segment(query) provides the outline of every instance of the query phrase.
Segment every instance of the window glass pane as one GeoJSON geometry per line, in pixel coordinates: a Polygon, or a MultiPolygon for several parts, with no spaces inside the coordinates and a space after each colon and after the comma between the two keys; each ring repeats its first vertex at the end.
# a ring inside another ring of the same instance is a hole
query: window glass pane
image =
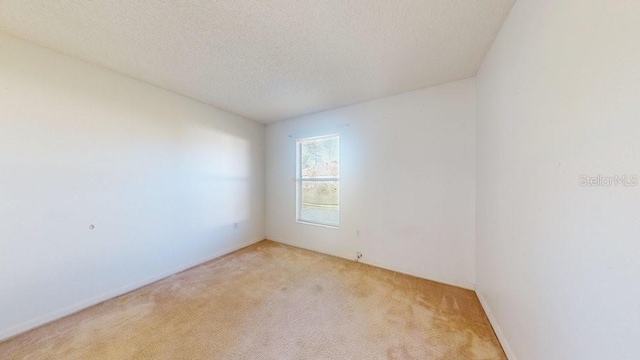
{"type": "Polygon", "coordinates": [[[302,141],[301,145],[301,177],[339,177],[339,137],[330,137],[327,138],[302,141]]]}
{"type": "Polygon", "coordinates": [[[329,225],[339,225],[339,181],[301,181],[301,190],[300,220],[329,225]]]}

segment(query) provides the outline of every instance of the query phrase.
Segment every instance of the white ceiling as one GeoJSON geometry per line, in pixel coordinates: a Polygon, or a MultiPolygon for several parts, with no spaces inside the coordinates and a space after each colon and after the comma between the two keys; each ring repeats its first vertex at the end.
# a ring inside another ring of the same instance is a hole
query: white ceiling
{"type": "Polygon", "coordinates": [[[1,0],[0,5],[0,30],[185,95],[263,123],[268,123],[309,113],[474,76],[515,0],[201,0],[99,0],[89,1],[57,0],[1,0]]]}

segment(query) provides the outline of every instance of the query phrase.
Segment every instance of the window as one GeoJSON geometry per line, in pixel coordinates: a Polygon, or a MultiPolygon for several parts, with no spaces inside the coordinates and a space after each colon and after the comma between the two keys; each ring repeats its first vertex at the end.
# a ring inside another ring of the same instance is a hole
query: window
{"type": "Polygon", "coordinates": [[[339,189],[340,181],[339,176],[340,172],[339,165],[339,135],[334,135],[319,137],[297,140],[297,220],[301,222],[335,227],[339,227],[339,189]]]}

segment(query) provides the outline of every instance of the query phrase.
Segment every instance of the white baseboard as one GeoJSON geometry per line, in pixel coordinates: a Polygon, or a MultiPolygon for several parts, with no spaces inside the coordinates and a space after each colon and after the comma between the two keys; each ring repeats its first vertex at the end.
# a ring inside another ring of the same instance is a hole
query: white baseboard
{"type": "Polygon", "coordinates": [[[505,336],[497,322],[497,321],[484,297],[480,291],[476,289],[476,294],[486,314],[501,345],[506,355],[509,360],[517,360],[512,350],[509,345],[505,336]]]}
{"type": "Polygon", "coordinates": [[[102,294],[93,298],[53,312],[35,319],[24,322],[5,330],[0,331],[0,342],[15,336],[78,312],[92,306],[143,287],[152,283],[156,282],[172,275],[209,261],[216,258],[230,253],[264,240],[264,238],[259,239],[248,241],[220,251],[206,257],[164,272],[141,281],[133,283],[113,291],[102,294]]]}
{"type": "MultiPolygon", "coordinates": [[[[420,278],[437,282],[462,288],[470,290],[475,290],[475,284],[464,281],[457,280],[434,274],[423,273],[419,273],[400,268],[396,266],[392,266],[378,261],[360,260],[361,263],[396,272],[420,278]]],[[[300,243],[268,238],[268,240],[300,248],[334,256],[349,260],[354,260],[353,257],[320,249],[300,243]]]]}

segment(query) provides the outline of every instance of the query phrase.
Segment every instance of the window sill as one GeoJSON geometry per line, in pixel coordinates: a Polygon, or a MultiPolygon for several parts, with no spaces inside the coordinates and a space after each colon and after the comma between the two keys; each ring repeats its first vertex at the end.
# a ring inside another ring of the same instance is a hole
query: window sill
{"type": "Polygon", "coordinates": [[[339,225],[333,225],[318,223],[310,222],[302,220],[296,220],[297,223],[302,224],[315,226],[327,228],[334,229],[338,230],[340,228],[339,225]]]}

